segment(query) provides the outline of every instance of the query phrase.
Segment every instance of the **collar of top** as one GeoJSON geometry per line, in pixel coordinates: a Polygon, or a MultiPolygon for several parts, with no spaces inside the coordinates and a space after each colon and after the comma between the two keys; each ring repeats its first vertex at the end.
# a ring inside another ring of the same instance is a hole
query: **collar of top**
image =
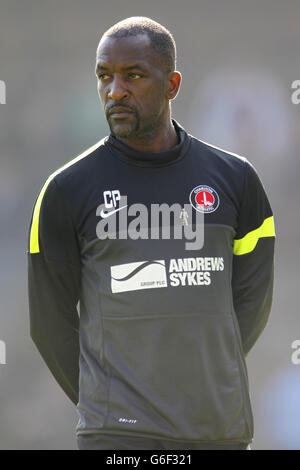
{"type": "Polygon", "coordinates": [[[106,143],[112,152],[119,158],[127,163],[139,166],[165,166],[177,162],[183,158],[187,150],[189,143],[189,139],[188,135],[182,126],[181,126],[173,119],[171,119],[177,134],[179,142],[175,147],[167,151],[159,152],[144,152],[138,151],[128,146],[118,139],[111,133],[107,139],[106,143]]]}

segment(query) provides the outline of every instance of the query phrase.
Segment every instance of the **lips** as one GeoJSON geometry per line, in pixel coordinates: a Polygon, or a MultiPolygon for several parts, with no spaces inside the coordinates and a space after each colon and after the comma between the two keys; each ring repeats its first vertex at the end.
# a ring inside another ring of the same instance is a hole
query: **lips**
{"type": "Polygon", "coordinates": [[[112,113],[111,112],[110,117],[116,119],[125,118],[129,116],[129,115],[133,113],[129,112],[125,112],[119,113],[120,112],[116,113],[112,113]]]}
{"type": "Polygon", "coordinates": [[[108,111],[108,115],[111,117],[116,118],[124,118],[128,116],[130,114],[132,114],[132,112],[129,108],[123,107],[113,107],[108,111]]]}

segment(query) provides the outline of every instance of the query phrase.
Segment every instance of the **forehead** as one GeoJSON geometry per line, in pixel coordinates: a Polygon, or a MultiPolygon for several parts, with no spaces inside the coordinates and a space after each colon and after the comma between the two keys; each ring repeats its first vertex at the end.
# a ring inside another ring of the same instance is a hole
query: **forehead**
{"type": "Polygon", "coordinates": [[[153,67],[158,65],[157,58],[157,53],[153,49],[151,42],[148,36],[144,34],[140,35],[121,38],[107,37],[102,38],[99,44],[97,51],[96,60],[97,66],[113,67],[114,68],[125,67],[130,64],[137,63],[145,67],[153,67]]]}

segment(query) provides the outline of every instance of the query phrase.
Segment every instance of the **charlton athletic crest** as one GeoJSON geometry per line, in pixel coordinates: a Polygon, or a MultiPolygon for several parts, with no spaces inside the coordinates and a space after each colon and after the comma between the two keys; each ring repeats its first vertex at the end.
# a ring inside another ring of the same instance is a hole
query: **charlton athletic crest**
{"type": "Polygon", "coordinates": [[[198,211],[204,213],[209,213],[214,212],[218,208],[219,204],[219,197],[216,191],[212,188],[208,186],[204,185],[200,185],[193,189],[190,194],[190,202],[193,207],[198,211]]]}

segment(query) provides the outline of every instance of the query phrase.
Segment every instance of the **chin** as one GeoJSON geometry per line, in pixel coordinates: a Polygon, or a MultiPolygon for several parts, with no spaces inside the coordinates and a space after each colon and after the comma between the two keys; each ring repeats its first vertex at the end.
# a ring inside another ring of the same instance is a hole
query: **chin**
{"type": "Polygon", "coordinates": [[[111,130],[113,134],[117,137],[122,138],[126,138],[131,136],[135,134],[135,129],[133,126],[123,123],[125,124],[115,124],[111,126],[110,127],[111,130]]]}

